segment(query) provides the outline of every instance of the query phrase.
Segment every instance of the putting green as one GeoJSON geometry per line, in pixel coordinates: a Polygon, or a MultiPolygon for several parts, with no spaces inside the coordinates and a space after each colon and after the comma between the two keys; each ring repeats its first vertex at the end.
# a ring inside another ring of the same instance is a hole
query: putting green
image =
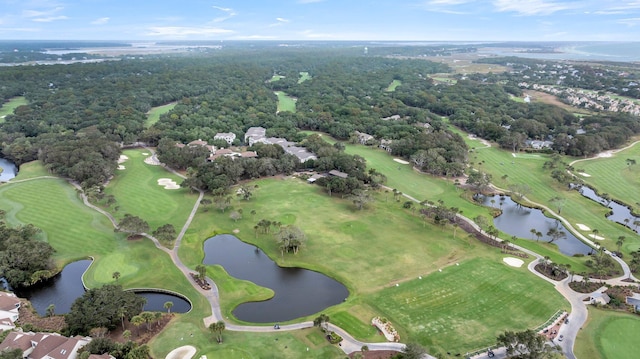
{"type": "Polygon", "coordinates": [[[637,335],[640,331],[640,318],[632,314],[599,309],[590,307],[588,320],[586,324],[579,333],[576,339],[575,353],[577,357],[582,358],[600,359],[613,358],[629,359],[636,358],[640,348],[640,341],[637,340],[637,335]]]}

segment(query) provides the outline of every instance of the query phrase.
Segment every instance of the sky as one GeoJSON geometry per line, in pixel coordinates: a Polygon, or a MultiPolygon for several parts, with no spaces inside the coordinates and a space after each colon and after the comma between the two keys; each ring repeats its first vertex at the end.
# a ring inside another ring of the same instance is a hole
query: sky
{"type": "Polygon", "coordinates": [[[132,40],[150,41],[173,40],[321,40],[406,41],[640,41],[640,0],[234,0],[153,0],[0,0],[0,40],[132,40]]]}

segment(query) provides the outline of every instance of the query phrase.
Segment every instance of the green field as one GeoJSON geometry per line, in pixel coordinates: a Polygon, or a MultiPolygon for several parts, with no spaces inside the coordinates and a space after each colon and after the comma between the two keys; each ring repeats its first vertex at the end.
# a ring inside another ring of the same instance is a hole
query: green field
{"type": "MultiPolygon", "coordinates": [[[[479,322],[485,315],[497,316],[496,321],[476,336],[474,340],[445,345],[457,335],[455,331],[432,332],[428,342],[434,350],[472,350],[478,345],[492,345],[496,334],[508,328],[517,329],[537,326],[565,305],[563,299],[552,287],[528,273],[525,268],[515,269],[501,264],[502,256],[497,248],[488,247],[458,231],[455,239],[451,229],[425,225],[418,216],[407,210],[385,193],[376,194],[377,200],[359,212],[350,201],[326,195],[322,189],[295,178],[255,181],[258,186],[251,201],[233,200],[234,209],[242,209],[245,217],[236,223],[217,210],[199,211],[195,224],[187,233],[180,251],[180,257],[191,267],[203,259],[202,241],[214,233],[214,229],[221,233],[237,232],[240,239],[257,245],[282,266],[301,266],[328,274],[346,284],[352,294],[346,302],[326,310],[334,322],[362,340],[379,342],[381,338],[369,324],[372,317],[378,315],[392,318],[401,336],[427,342],[421,333],[425,330],[408,318],[419,318],[430,304],[408,306],[404,297],[393,297],[388,293],[399,288],[424,293],[449,287],[462,300],[472,302],[475,297],[478,301],[475,317],[479,322]],[[281,256],[272,235],[255,234],[253,226],[262,218],[302,227],[309,238],[299,254],[281,256]],[[495,300],[488,289],[481,293],[464,289],[468,286],[463,278],[470,282],[487,283],[488,278],[499,278],[505,291],[493,290],[503,296],[500,309],[489,309],[489,303],[495,300]],[[454,286],[437,280],[440,268],[445,268],[442,273],[456,272],[460,276],[451,280],[463,282],[454,286]],[[531,301],[527,313],[520,313],[523,293],[531,301]],[[257,211],[255,217],[248,214],[253,210],[257,211]],[[398,314],[399,308],[403,308],[403,315],[398,314]],[[420,281],[414,281],[420,276],[425,278],[420,281]]],[[[223,288],[221,294],[224,315],[230,315],[231,309],[243,299],[223,288]]],[[[460,320],[465,319],[456,315],[458,299],[439,303],[440,318],[450,316],[460,320]]],[[[250,296],[270,295],[241,283],[224,286],[232,290],[239,290],[250,296]]],[[[208,271],[217,282],[226,283],[229,279],[221,268],[214,266],[208,271]]],[[[404,296],[415,296],[407,291],[404,296]]]]}
{"type": "Polygon", "coordinates": [[[582,172],[590,175],[589,177],[583,176],[580,177],[588,185],[597,189],[599,193],[607,193],[614,198],[636,208],[640,212],[640,143],[636,143],[633,147],[615,154],[611,157],[605,158],[600,158],[578,162],[574,164],[575,173],[582,172]],[[626,159],[636,160],[636,164],[629,166],[626,159]]]}
{"type": "Polygon", "coordinates": [[[387,87],[385,91],[388,92],[394,92],[398,86],[399,86],[403,83],[399,80],[393,80],[391,84],[387,87]]]}
{"type": "Polygon", "coordinates": [[[296,99],[292,97],[287,95],[285,92],[281,91],[277,91],[275,92],[274,92],[277,97],[278,100],[277,109],[278,112],[285,112],[283,111],[292,112],[296,113],[296,99]]]}
{"type": "Polygon", "coordinates": [[[111,207],[119,206],[118,211],[110,210],[116,218],[121,218],[126,213],[141,217],[148,222],[152,230],[167,223],[172,224],[178,232],[184,224],[195,202],[197,196],[188,189],[184,188],[168,190],[158,184],[157,180],[161,178],[169,178],[180,184],[182,179],[160,166],[155,166],[144,163],[145,153],[150,154],[146,149],[123,150],[123,154],[130,158],[122,164],[126,170],[116,170],[115,176],[106,187],[105,194],[115,196],[117,203],[111,207]]]}
{"type": "Polygon", "coordinates": [[[308,80],[310,80],[312,79],[311,75],[307,72],[300,72],[299,74],[300,76],[297,82],[299,84],[300,84],[308,80]]]}
{"type": "Polygon", "coordinates": [[[173,102],[175,103],[170,103],[165,105],[154,107],[149,111],[147,115],[147,119],[145,122],[145,127],[149,127],[156,123],[160,118],[161,115],[167,113],[173,109],[177,104],[177,103],[173,102]]]}
{"type": "Polygon", "coordinates": [[[27,101],[25,97],[19,96],[21,97],[15,97],[0,106],[0,123],[4,122],[7,115],[13,114],[14,110],[18,107],[23,105],[27,105],[27,101]]]}
{"type": "Polygon", "coordinates": [[[280,80],[281,79],[285,78],[285,76],[279,75],[274,74],[270,80],[267,81],[271,82],[275,82],[280,80]]]}
{"type": "Polygon", "coordinates": [[[589,307],[589,313],[588,320],[576,337],[575,353],[577,358],[602,359],[612,358],[621,359],[630,359],[637,358],[640,350],[640,341],[637,340],[637,335],[640,331],[640,318],[632,314],[621,312],[607,311],[591,307],[589,307]]]}

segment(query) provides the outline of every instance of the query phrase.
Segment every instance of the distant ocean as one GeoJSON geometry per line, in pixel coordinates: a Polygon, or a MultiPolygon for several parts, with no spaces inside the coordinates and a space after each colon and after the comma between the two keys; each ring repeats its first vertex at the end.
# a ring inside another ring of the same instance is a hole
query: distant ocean
{"type": "Polygon", "coordinates": [[[557,53],[535,53],[513,52],[513,49],[497,48],[492,49],[488,48],[483,49],[483,52],[492,53],[501,56],[511,56],[555,60],[601,61],[630,62],[640,62],[640,42],[617,42],[615,43],[594,43],[574,44],[556,48],[557,53]]]}

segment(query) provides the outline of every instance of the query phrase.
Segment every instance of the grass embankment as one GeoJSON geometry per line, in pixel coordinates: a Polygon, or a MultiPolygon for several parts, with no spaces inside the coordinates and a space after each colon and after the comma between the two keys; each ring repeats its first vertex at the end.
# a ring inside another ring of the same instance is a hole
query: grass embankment
{"type": "Polygon", "coordinates": [[[299,84],[300,84],[308,80],[310,80],[312,79],[311,75],[307,72],[300,72],[299,74],[300,76],[297,82],[299,84]]]}
{"type": "Polygon", "coordinates": [[[393,80],[389,86],[387,87],[385,91],[388,92],[394,92],[398,86],[399,86],[403,83],[399,80],[393,80]]]}
{"type": "Polygon", "coordinates": [[[175,103],[170,103],[165,105],[154,107],[147,113],[147,119],[145,122],[145,127],[149,127],[159,121],[161,115],[167,113],[173,109],[177,104],[177,102],[173,102],[175,103]]]}
{"type": "Polygon", "coordinates": [[[0,106],[0,123],[5,122],[5,116],[12,114],[17,107],[29,104],[25,97],[19,96],[20,97],[15,97],[0,106]]]}
{"type": "Polygon", "coordinates": [[[109,211],[117,218],[121,218],[126,213],[138,216],[148,222],[152,230],[167,223],[172,224],[178,233],[184,224],[197,198],[188,188],[172,189],[166,189],[158,184],[157,180],[161,178],[169,178],[180,184],[183,179],[160,166],[155,166],[144,163],[144,159],[150,155],[150,151],[142,149],[123,150],[123,155],[128,156],[128,160],[121,164],[125,169],[115,171],[115,175],[105,189],[105,194],[115,196],[116,202],[109,211]],[[113,209],[117,206],[119,207],[117,212],[113,209]]]}
{"type": "MultiPolygon", "coordinates": [[[[506,323],[467,333],[474,341],[459,341],[460,328],[449,327],[430,332],[429,349],[433,351],[461,351],[474,349],[477,345],[489,345],[494,342],[496,333],[508,329],[522,329],[539,325],[565,304],[563,299],[546,283],[528,274],[525,268],[517,269],[505,266],[498,249],[486,246],[458,230],[455,239],[452,230],[424,224],[420,218],[383,193],[375,194],[376,200],[361,211],[357,210],[350,200],[327,196],[322,189],[298,179],[269,179],[252,182],[258,185],[251,201],[233,200],[234,209],[243,209],[243,219],[233,222],[227,214],[212,209],[207,212],[199,211],[195,224],[188,232],[180,252],[181,258],[191,266],[202,262],[202,243],[212,232],[211,222],[222,232],[229,233],[236,230],[241,239],[257,245],[282,266],[300,266],[326,273],[347,285],[351,293],[346,302],[323,311],[329,314],[333,323],[341,326],[362,340],[379,342],[381,338],[369,324],[372,316],[381,315],[393,320],[403,339],[412,340],[420,338],[424,329],[411,318],[422,318],[422,313],[437,305],[428,321],[444,323],[454,318],[459,321],[470,319],[481,323],[488,314],[497,323],[506,323]],[[309,237],[300,254],[281,256],[273,235],[255,234],[254,226],[262,218],[300,226],[309,237]],[[408,306],[406,302],[418,293],[429,293],[449,287],[455,292],[456,299],[445,300],[437,304],[428,295],[408,306]],[[469,290],[467,282],[486,283],[493,277],[498,278],[502,289],[469,290]],[[477,303],[475,308],[462,317],[457,314],[461,303],[477,303]],[[454,270],[460,276],[447,281],[439,281],[437,276],[454,270]],[[528,296],[532,304],[522,313],[520,296],[528,296]],[[496,300],[502,304],[498,310],[489,309],[496,300]],[[401,295],[387,298],[388,290],[401,295]],[[256,211],[255,217],[249,213],[256,211]]],[[[256,289],[228,278],[218,266],[212,266],[208,273],[225,286],[221,290],[223,314],[227,316],[242,297],[227,292],[227,288],[253,293],[256,289]]]]}
{"type": "Polygon", "coordinates": [[[597,359],[616,358],[636,358],[640,349],[640,341],[637,340],[637,335],[640,331],[640,318],[634,314],[601,310],[590,306],[588,320],[579,333],[576,339],[575,351],[576,357],[583,358],[597,359]]]}
{"type": "Polygon", "coordinates": [[[282,112],[286,111],[296,113],[296,103],[297,99],[287,95],[284,91],[275,91],[274,93],[277,97],[278,101],[277,106],[277,111],[282,112]]]}
{"type": "Polygon", "coordinates": [[[604,158],[597,158],[576,162],[574,166],[576,174],[588,185],[597,189],[601,194],[608,193],[612,198],[624,202],[640,211],[640,143],[636,143],[634,146],[614,154],[610,157],[604,158]],[[627,159],[635,160],[637,164],[631,165],[628,164],[627,159]],[[576,172],[583,172],[590,176],[582,176],[576,172]]]}

